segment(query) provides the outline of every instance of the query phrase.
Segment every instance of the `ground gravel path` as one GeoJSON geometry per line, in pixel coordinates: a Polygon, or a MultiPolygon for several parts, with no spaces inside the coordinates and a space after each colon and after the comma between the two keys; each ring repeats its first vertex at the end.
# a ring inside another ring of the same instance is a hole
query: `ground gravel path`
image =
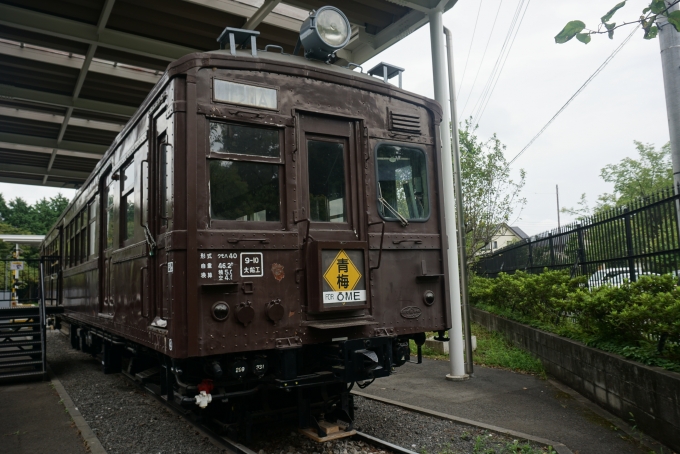
{"type": "Polygon", "coordinates": [[[136,387],[120,374],[103,375],[99,361],[86,354],[72,349],[66,337],[55,331],[48,331],[47,343],[48,363],[72,399],[74,403],[109,454],[205,453],[209,454],[225,452],[214,445],[199,433],[188,423],[153,398],[136,387]]]}
{"type": "MultiPolygon", "coordinates": [[[[81,413],[109,454],[137,454],[194,453],[209,454],[227,452],[214,445],[187,422],[137,387],[120,374],[103,375],[99,361],[91,356],[72,349],[67,338],[56,331],[48,331],[48,362],[81,413]]],[[[449,421],[427,416],[382,403],[355,396],[356,428],[368,434],[421,453],[426,452],[432,454],[447,453],[499,452],[514,441],[510,438],[449,421]]],[[[256,441],[250,446],[261,454],[380,454],[384,452],[361,442],[345,440],[320,445],[297,433],[293,427],[283,427],[271,432],[254,431],[256,441]]]]}

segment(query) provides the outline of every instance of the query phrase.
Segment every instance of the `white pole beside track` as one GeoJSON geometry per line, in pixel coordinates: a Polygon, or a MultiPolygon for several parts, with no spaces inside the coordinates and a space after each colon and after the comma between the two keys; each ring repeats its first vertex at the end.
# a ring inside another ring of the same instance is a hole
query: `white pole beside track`
{"type": "Polygon", "coordinates": [[[457,252],[456,205],[454,190],[449,108],[443,107],[448,105],[447,74],[444,44],[443,23],[443,13],[442,8],[430,11],[429,15],[434,89],[435,99],[442,107],[442,121],[440,127],[441,142],[442,180],[447,242],[448,272],[452,326],[449,332],[449,343],[450,373],[446,376],[446,380],[463,380],[470,377],[465,374],[464,359],[464,349],[462,323],[459,262],[457,252]]]}

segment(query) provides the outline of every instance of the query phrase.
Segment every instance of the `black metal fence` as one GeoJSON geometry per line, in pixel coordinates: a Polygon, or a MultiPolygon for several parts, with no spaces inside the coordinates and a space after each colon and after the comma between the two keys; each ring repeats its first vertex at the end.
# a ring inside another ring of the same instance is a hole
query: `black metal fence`
{"type": "MultiPolygon", "coordinates": [[[[0,309],[20,307],[27,305],[38,305],[42,297],[41,272],[40,268],[45,259],[0,259],[0,309]]],[[[46,304],[50,305],[56,297],[56,295],[51,295],[48,288],[46,291],[46,304]]]]}
{"type": "Polygon", "coordinates": [[[554,270],[564,269],[570,271],[572,276],[585,275],[589,277],[588,284],[592,287],[608,283],[619,283],[626,279],[635,281],[639,275],[671,273],[680,277],[680,249],[678,220],[679,196],[674,193],[672,187],[626,206],[599,213],[583,220],[515,243],[482,258],[475,264],[476,274],[488,277],[496,277],[500,272],[513,273],[518,270],[539,274],[546,268],[554,270]]]}

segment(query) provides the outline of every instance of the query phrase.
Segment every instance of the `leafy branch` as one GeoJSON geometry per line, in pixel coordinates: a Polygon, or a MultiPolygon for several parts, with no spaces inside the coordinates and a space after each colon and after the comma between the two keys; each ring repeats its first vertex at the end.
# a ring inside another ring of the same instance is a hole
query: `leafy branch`
{"type": "Polygon", "coordinates": [[[626,5],[627,0],[624,0],[616,5],[601,17],[601,22],[595,30],[586,28],[585,23],[579,20],[570,21],[555,38],[555,43],[562,44],[567,42],[574,38],[587,45],[591,40],[591,35],[606,34],[613,39],[615,29],[634,24],[639,24],[644,31],[644,39],[652,39],[657,37],[659,30],[658,20],[663,17],[680,33],[680,10],[669,12],[669,9],[680,2],[680,0],[674,0],[667,2],[664,0],[652,0],[648,7],[644,8],[639,19],[618,24],[611,21],[615,13],[626,5]]]}

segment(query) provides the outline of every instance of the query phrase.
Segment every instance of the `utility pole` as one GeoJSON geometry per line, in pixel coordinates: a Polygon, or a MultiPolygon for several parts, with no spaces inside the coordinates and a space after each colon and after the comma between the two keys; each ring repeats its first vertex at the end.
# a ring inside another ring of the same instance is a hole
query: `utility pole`
{"type": "MultiPolygon", "coordinates": [[[[444,208],[446,223],[448,274],[452,326],[449,332],[449,350],[450,372],[445,378],[452,381],[466,379],[470,377],[465,372],[464,357],[463,328],[462,321],[459,264],[457,251],[456,204],[454,188],[449,109],[443,108],[442,113],[442,120],[440,126],[442,178],[444,208]]],[[[429,11],[433,77],[435,98],[443,107],[448,103],[446,62],[443,29],[443,3],[440,7],[429,11]]]]}
{"type": "MultiPolygon", "coordinates": [[[[674,187],[674,191],[677,195],[680,183],[680,34],[667,21],[663,16],[659,18],[659,35],[661,58],[670,138],[674,187]]],[[[676,219],[680,233],[680,201],[676,201],[676,219]]],[[[680,4],[675,4],[668,9],[669,13],[680,9],[680,4]]]]}
{"type": "Polygon", "coordinates": [[[558,226],[558,230],[561,226],[560,221],[560,212],[559,193],[559,187],[560,186],[556,185],[556,192],[557,210],[557,214],[558,226]]]}

